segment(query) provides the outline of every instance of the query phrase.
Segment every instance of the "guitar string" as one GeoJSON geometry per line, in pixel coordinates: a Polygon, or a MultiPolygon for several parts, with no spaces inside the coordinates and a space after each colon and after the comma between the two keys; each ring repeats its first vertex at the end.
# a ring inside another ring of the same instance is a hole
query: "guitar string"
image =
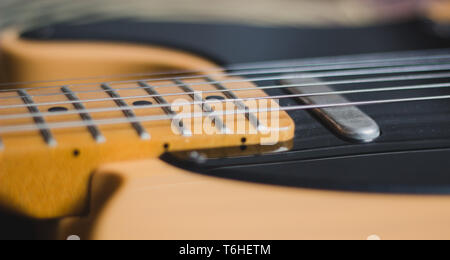
{"type": "MultiPolygon", "coordinates": [[[[332,65],[337,66],[342,65],[340,66],[355,64],[367,64],[379,62],[385,62],[392,61],[390,62],[421,60],[425,61],[433,59],[445,59],[449,58],[449,54],[445,55],[434,56],[412,57],[408,57],[404,58],[398,57],[390,59],[366,60],[356,60],[352,61],[352,60],[344,62],[316,64],[312,63],[304,62],[297,63],[299,64],[295,66],[290,65],[290,67],[300,67],[323,66],[330,66],[332,65]]],[[[0,86],[7,86],[8,84],[17,85],[21,85],[26,90],[38,89],[47,88],[55,88],[60,86],[37,86],[29,88],[25,88],[24,84],[46,83],[43,81],[37,81],[35,82],[22,82],[8,83],[0,84],[0,86]]],[[[100,82],[95,82],[75,84],[71,84],[70,86],[90,86],[103,83],[104,81],[100,82]]],[[[151,81],[155,81],[170,80],[175,78],[172,77],[166,77],[164,78],[158,78],[138,79],[141,80],[151,81]]],[[[128,80],[126,81],[112,81],[108,82],[109,84],[122,83],[132,83],[136,80],[128,80]]],[[[86,80],[91,78],[80,78],[78,79],[65,79],[61,80],[51,81],[49,82],[60,82],[74,80],[86,80]]],[[[200,77],[202,76],[198,75],[196,76],[179,77],[175,79],[189,79],[200,77]]],[[[232,72],[236,76],[243,76],[248,74],[234,70],[236,72],[232,72]]],[[[16,89],[1,89],[0,92],[6,92],[13,91],[16,89]]],[[[152,74],[152,73],[146,75],[167,75],[166,72],[161,74],[157,73],[152,74]]],[[[132,77],[133,73],[128,75],[122,75],[118,77],[132,77]]],[[[214,71],[224,71],[224,69],[220,68],[215,68],[214,71]]],[[[194,71],[191,73],[198,73],[207,72],[199,70],[200,71],[194,71]]],[[[168,72],[168,74],[176,74],[180,71],[176,72],[168,72]]],[[[145,75],[145,74],[133,74],[140,76],[145,75]]],[[[219,76],[223,76],[225,74],[215,74],[219,76]]],[[[271,69],[276,69],[281,67],[274,67],[271,69]]],[[[263,69],[270,69],[270,65],[268,67],[263,69]]],[[[249,70],[247,68],[239,70],[249,70]]],[[[212,75],[202,75],[205,76],[214,76],[212,75]]],[[[225,72],[230,70],[228,68],[225,72]]],[[[299,72],[303,72],[300,69],[299,72]]],[[[256,74],[259,71],[255,71],[256,74]]],[[[450,51],[448,49],[447,53],[450,51]]]]}
{"type": "MultiPolygon", "coordinates": [[[[309,87],[320,86],[325,84],[329,86],[348,84],[376,83],[381,82],[403,81],[431,79],[446,78],[450,77],[450,73],[439,73],[435,74],[427,74],[404,76],[394,76],[389,78],[385,77],[372,78],[352,80],[346,80],[323,82],[316,82],[297,84],[291,84],[283,85],[282,88],[301,87],[309,87]]],[[[204,91],[201,93],[221,93],[229,91],[240,91],[261,90],[280,89],[281,86],[277,85],[272,86],[268,86],[243,89],[230,89],[220,90],[204,91]]],[[[141,98],[151,98],[163,96],[174,96],[179,94],[171,93],[170,94],[160,95],[148,95],[140,96],[122,97],[122,100],[125,100],[141,98]]],[[[144,108],[163,108],[170,107],[172,104],[157,104],[155,105],[149,105],[144,108]]],[[[57,116],[64,115],[64,113],[74,113],[78,110],[68,110],[70,111],[58,112],[54,112],[49,116],[57,116]]],[[[121,110],[121,108],[115,107],[107,107],[102,109],[113,111],[121,110]]],[[[128,107],[135,109],[143,108],[145,106],[139,106],[131,105],[128,107]]],[[[192,92],[185,92],[181,94],[184,95],[198,94],[198,92],[190,93],[192,92]]],[[[103,101],[110,101],[112,98],[104,98],[103,101]]],[[[84,100],[80,102],[88,103],[92,100],[84,100]]],[[[90,109],[85,111],[86,112],[94,111],[90,109]]],[[[21,103],[20,107],[25,107],[21,103]]],[[[22,115],[29,115],[29,113],[26,113],[22,115]]],[[[91,101],[100,101],[98,99],[91,101]]]]}
{"type": "MultiPolygon", "coordinates": [[[[280,67],[299,66],[303,66],[320,65],[320,63],[325,63],[321,65],[333,63],[336,65],[341,64],[347,64],[353,62],[359,62],[366,61],[367,63],[386,60],[392,60],[425,59],[434,55],[448,54],[442,57],[447,56],[450,51],[450,49],[436,49],[438,50],[433,50],[401,52],[392,52],[369,54],[346,55],[330,57],[308,58],[289,60],[284,60],[264,62],[244,63],[227,66],[220,68],[206,68],[203,70],[176,70],[151,73],[140,73],[116,75],[102,76],[83,78],[73,78],[45,81],[20,82],[6,83],[0,83],[0,87],[11,85],[19,85],[56,82],[66,81],[70,81],[107,78],[110,77],[123,77],[149,75],[150,76],[185,73],[197,73],[206,72],[207,70],[220,71],[224,69],[238,71],[236,70],[257,69],[263,69],[280,67]]],[[[55,86],[47,86],[50,87],[57,87],[55,86]]]]}
{"type": "MultiPolygon", "coordinates": [[[[93,126],[99,126],[117,124],[127,124],[135,122],[139,123],[166,120],[181,119],[191,119],[205,116],[204,113],[196,113],[191,115],[180,114],[173,116],[166,115],[154,116],[145,116],[129,118],[99,119],[95,121],[87,122],[81,122],[75,121],[56,123],[34,124],[0,127],[0,134],[41,130],[71,128],[93,126]]],[[[450,95],[443,95],[439,96],[431,96],[411,98],[375,100],[364,101],[316,105],[305,105],[282,107],[267,109],[251,109],[239,111],[217,111],[213,113],[218,116],[235,115],[239,114],[258,113],[269,113],[283,111],[308,110],[322,108],[327,108],[351,106],[378,105],[379,104],[398,103],[424,101],[443,100],[450,99],[450,95]]]]}
{"type": "MultiPolygon", "coordinates": [[[[407,73],[427,71],[439,71],[450,70],[450,64],[446,65],[419,66],[415,67],[401,67],[394,69],[380,69],[358,70],[345,71],[341,72],[319,73],[300,74],[272,77],[263,77],[250,79],[236,80],[214,81],[198,83],[190,83],[185,85],[194,86],[200,86],[229,83],[257,82],[270,81],[297,79],[326,78],[331,77],[354,76],[386,74],[407,73]]],[[[135,96],[115,98],[110,98],[82,100],[83,103],[98,102],[110,101],[126,99],[141,98],[149,97],[146,95],[144,96],[135,96]]],[[[34,104],[40,106],[49,105],[63,105],[77,103],[74,101],[62,101],[60,102],[54,102],[36,103],[34,104]]],[[[8,105],[0,106],[0,109],[22,108],[28,106],[25,104],[19,104],[17,105],[8,105]]],[[[172,85],[153,86],[156,88],[181,87],[185,84],[174,84],[172,85]]],[[[143,89],[143,87],[138,87],[134,89],[143,89]]],[[[285,88],[281,85],[276,88],[285,88]]],[[[403,76],[407,78],[409,76],[403,76]]],[[[182,93],[181,95],[186,93],[182,93]]]]}
{"type": "MultiPolygon", "coordinates": [[[[83,113],[90,113],[88,114],[107,112],[114,112],[132,109],[137,110],[162,108],[167,107],[211,104],[224,103],[229,103],[241,101],[251,101],[270,100],[272,99],[277,100],[291,98],[300,98],[316,96],[343,95],[366,93],[376,93],[409,90],[422,90],[429,89],[450,88],[450,83],[441,83],[439,84],[434,84],[414,85],[395,87],[378,88],[368,89],[361,89],[337,91],[321,92],[298,94],[294,94],[271,96],[260,97],[242,98],[222,100],[215,100],[197,101],[190,103],[185,103],[178,105],[168,104],[146,105],[138,106],[132,105],[125,107],[111,107],[88,109],[73,110],[57,112],[24,113],[22,114],[4,115],[0,115],[0,120],[8,120],[15,119],[32,118],[36,116],[45,117],[53,116],[76,115],[83,113]]],[[[190,93],[186,92],[187,95],[196,94],[196,92],[190,93]]],[[[292,85],[292,87],[299,87],[296,85],[292,85]]],[[[323,82],[319,83],[323,85],[323,82]]]]}
{"type": "MultiPolygon", "coordinates": [[[[224,75],[226,74],[205,75],[201,76],[183,77],[166,78],[163,80],[177,80],[196,79],[200,79],[205,77],[220,76],[242,76],[257,75],[268,74],[291,73],[298,73],[320,71],[335,70],[335,71],[347,69],[356,69],[371,68],[384,67],[384,68],[393,67],[394,68],[400,66],[404,67],[418,65],[428,65],[425,63],[417,63],[417,62],[409,64],[408,63],[391,61],[390,62],[378,63],[376,66],[375,64],[356,66],[353,65],[349,66],[339,66],[333,65],[326,67],[314,68],[298,69],[292,68],[280,70],[261,71],[256,71],[243,74],[240,75],[231,73],[224,75]]],[[[54,93],[38,94],[31,94],[30,97],[41,97],[58,96],[62,94],[59,92],[52,92],[54,93]]],[[[94,90],[74,91],[72,92],[76,94],[91,93],[96,93],[103,92],[103,90],[95,89],[94,90]]],[[[134,90],[140,88],[134,87],[127,87],[123,88],[113,88],[117,91],[124,90],[134,90]]],[[[5,99],[13,99],[18,97],[16,96],[2,96],[0,100],[5,99]]],[[[441,65],[448,63],[442,61],[444,58],[436,60],[433,60],[432,65],[439,60],[442,62],[438,63],[441,65]]],[[[138,81],[146,81],[144,80],[133,80],[128,83],[135,83],[138,81]]],[[[117,84],[119,83],[113,82],[108,82],[108,84],[117,84]]],[[[168,87],[172,87],[174,85],[165,85],[168,87]]],[[[55,86],[51,88],[57,88],[62,86],[55,86]]],[[[35,88],[28,88],[29,91],[35,88]]],[[[69,85],[65,87],[74,86],[75,85],[69,85]]],[[[7,92],[16,91],[17,90],[11,90],[7,92]]],[[[96,84],[101,84],[104,82],[100,82],[96,84]]],[[[149,83],[154,81],[150,80],[149,83]]]]}
{"type": "MultiPolygon", "coordinates": [[[[448,87],[447,84],[433,84],[429,85],[421,85],[401,87],[391,88],[368,89],[361,89],[346,91],[337,91],[325,93],[318,93],[310,94],[296,95],[299,97],[306,96],[323,95],[342,94],[361,93],[383,91],[390,91],[412,89],[431,88],[435,88],[448,87]]],[[[445,99],[446,99],[446,96],[437,96],[433,97],[426,97],[424,100],[445,99]]],[[[379,100],[377,101],[369,101],[368,104],[378,104],[381,102],[389,102],[392,100],[379,100]]],[[[272,86],[272,88],[277,88],[298,86],[298,84],[294,84],[290,86],[289,85],[281,86],[272,86]]],[[[242,91],[249,90],[251,89],[229,89],[225,91],[242,91]]],[[[282,98],[286,98],[296,96],[294,95],[286,95],[278,97],[282,98]]],[[[389,80],[389,78],[379,78],[376,80],[389,80]]],[[[266,99],[274,99],[277,97],[263,97],[266,99]]],[[[406,77],[410,79],[419,78],[420,80],[420,76],[416,77],[406,77]]],[[[140,109],[146,107],[131,107],[134,109],[140,109]]],[[[413,101],[419,99],[403,99],[407,101],[409,100],[413,101]]],[[[329,82],[322,83],[318,83],[321,85],[325,84],[329,85],[329,82]]],[[[442,74],[439,76],[448,77],[449,75],[442,74]]],[[[287,110],[292,108],[289,107],[282,107],[287,110]]],[[[435,78],[432,76],[438,76],[430,74],[431,78],[435,78]]],[[[212,84],[215,82],[209,82],[205,84],[212,84]]],[[[401,80],[399,77],[393,80],[401,80]]],[[[148,108],[156,108],[154,105],[148,108]]],[[[128,119],[123,123],[130,122],[128,119]]],[[[336,82],[336,84],[346,84],[342,83],[336,82]]],[[[254,100],[259,98],[248,98],[254,100]]],[[[361,102],[354,102],[355,105],[361,102]]],[[[303,78],[308,78],[308,76],[303,76],[303,78]]],[[[263,88],[255,88],[255,90],[261,89],[263,88]]],[[[302,84],[305,85],[314,85],[312,84],[302,84]]],[[[179,93],[182,94],[191,94],[189,93],[179,93]]],[[[315,74],[314,77],[320,77],[315,74]]],[[[268,80],[270,79],[264,78],[263,80],[268,80]]],[[[225,102],[230,102],[233,100],[229,100],[225,102]]],[[[110,108],[101,108],[107,110],[110,108]]],[[[118,109],[116,107],[110,109],[118,109]]],[[[218,91],[210,91],[213,92],[220,92],[218,91]]],[[[191,85],[197,85],[195,84],[188,84],[191,85]]],[[[440,69],[444,69],[442,66],[440,69]]],[[[410,71],[412,72],[418,72],[416,71],[410,71]]],[[[395,71],[390,73],[396,73],[395,71]]],[[[328,75],[331,77],[334,75],[328,75]]],[[[256,81],[254,79],[250,81],[256,81]]],[[[78,114],[81,111],[77,111],[78,114]]],[[[113,118],[108,120],[114,120],[113,118]]],[[[407,81],[408,79],[403,78],[407,81]]],[[[246,100],[244,99],[238,99],[241,100],[246,100]]],[[[218,84],[222,82],[217,82],[218,84]]],[[[164,87],[169,87],[168,85],[164,87]]],[[[170,87],[175,87],[174,85],[170,87]]],[[[325,105],[330,105],[329,103],[325,105]]],[[[420,99],[418,100],[422,100],[424,99],[420,99]]],[[[337,104],[338,106],[341,104],[337,104]]],[[[175,93],[171,94],[174,95],[175,93]]],[[[430,69],[430,67],[427,68],[430,69]]],[[[210,103],[210,101],[207,102],[210,103]]],[[[165,86],[160,86],[163,87],[165,86]]],[[[110,100],[112,99],[107,99],[110,100]]],[[[71,111],[74,112],[76,111],[71,111]]],[[[17,126],[20,127],[22,126],[17,126]]]]}
{"type": "Polygon", "coordinates": [[[232,70],[246,69],[267,68],[267,66],[291,66],[294,64],[301,64],[306,65],[309,63],[313,64],[327,62],[341,62],[345,61],[348,62],[369,61],[374,60],[399,59],[424,58],[433,56],[438,55],[449,55],[450,49],[436,49],[432,50],[412,51],[388,52],[380,53],[362,54],[350,55],[346,55],[322,57],[311,58],[293,59],[259,62],[255,62],[236,64],[227,67],[232,70]]]}

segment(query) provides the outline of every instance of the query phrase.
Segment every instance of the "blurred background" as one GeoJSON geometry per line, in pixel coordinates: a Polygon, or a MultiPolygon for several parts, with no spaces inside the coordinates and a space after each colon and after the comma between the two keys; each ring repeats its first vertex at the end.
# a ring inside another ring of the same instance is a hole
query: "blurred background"
{"type": "Polygon", "coordinates": [[[49,23],[65,21],[89,22],[114,18],[121,18],[141,20],[208,22],[212,20],[227,23],[242,23],[275,26],[279,25],[298,26],[311,25],[315,26],[330,25],[362,26],[375,23],[383,23],[395,20],[407,19],[412,16],[423,15],[430,12],[430,5],[435,5],[448,0],[248,0],[244,1],[240,0],[0,0],[0,29],[11,25],[24,27],[41,26],[49,23]]]}
{"type": "MultiPolygon", "coordinates": [[[[17,27],[24,30],[43,26],[43,33],[36,32],[34,36],[46,38],[45,26],[54,23],[67,23],[87,26],[74,27],[72,32],[67,32],[64,26],[55,31],[54,39],[67,37],[66,33],[73,33],[79,38],[93,38],[108,39],[110,32],[109,27],[95,26],[95,22],[120,19],[142,21],[241,24],[246,24],[272,28],[253,27],[237,31],[241,37],[226,37],[234,33],[227,27],[204,28],[197,34],[186,33],[182,38],[177,34],[178,30],[171,32],[165,32],[156,25],[149,24],[145,25],[129,23],[111,23],[117,27],[117,33],[110,38],[124,38],[132,41],[154,43],[179,43],[188,50],[200,50],[204,53],[214,54],[213,61],[227,61],[223,64],[298,58],[387,51],[399,51],[448,47],[449,42],[428,32],[430,27],[441,35],[450,36],[450,0],[0,0],[0,30],[11,27],[17,27]],[[423,19],[426,23],[426,32],[419,31],[415,23],[383,28],[369,28],[364,26],[400,22],[418,19],[421,28],[423,19]],[[198,34],[205,35],[211,42],[194,39],[198,34]],[[329,28],[315,32],[316,27],[358,27],[356,28],[329,28]],[[313,30],[305,29],[298,27],[314,27],[313,30]],[[86,27],[93,28],[91,33],[86,27]],[[88,35],[81,35],[78,30],[88,35]],[[134,26],[132,31],[129,26],[134,26]]],[[[20,238],[36,236],[33,223],[0,213],[0,238],[20,238]]]]}

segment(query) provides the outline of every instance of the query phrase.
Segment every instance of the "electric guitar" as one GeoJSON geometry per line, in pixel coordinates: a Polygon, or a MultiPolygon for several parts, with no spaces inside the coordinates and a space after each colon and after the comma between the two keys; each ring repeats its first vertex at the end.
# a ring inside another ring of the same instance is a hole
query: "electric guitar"
{"type": "Polygon", "coordinates": [[[84,239],[364,239],[374,237],[383,239],[450,238],[450,178],[448,172],[450,165],[450,42],[445,36],[446,12],[437,7],[430,15],[436,23],[417,20],[360,27],[318,28],[271,27],[220,23],[144,22],[128,20],[93,21],[86,23],[63,22],[24,30],[6,29],[0,38],[2,78],[0,93],[0,204],[4,213],[3,225],[11,229],[37,230],[31,236],[61,239],[74,236],[84,239]]]}

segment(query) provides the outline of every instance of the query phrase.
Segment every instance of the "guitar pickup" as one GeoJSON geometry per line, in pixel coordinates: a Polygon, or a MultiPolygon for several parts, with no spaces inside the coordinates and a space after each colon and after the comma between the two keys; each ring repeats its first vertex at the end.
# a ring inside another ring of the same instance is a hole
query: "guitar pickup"
{"type": "MultiPolygon", "coordinates": [[[[376,122],[368,115],[357,107],[355,106],[340,106],[338,107],[322,108],[312,109],[311,112],[317,117],[335,133],[342,138],[353,142],[366,143],[371,142],[378,138],[381,134],[380,128],[376,122]]],[[[288,88],[289,93],[301,95],[301,94],[328,93],[333,93],[335,90],[317,78],[297,78],[293,79],[282,80],[282,84],[291,85],[297,84],[300,85],[306,85],[310,84],[312,86],[303,86],[288,88]],[[323,85],[319,83],[324,83],[323,85]]],[[[326,94],[328,95],[323,95],[299,97],[300,101],[306,105],[315,105],[338,104],[349,103],[350,101],[341,95],[326,94]]]]}

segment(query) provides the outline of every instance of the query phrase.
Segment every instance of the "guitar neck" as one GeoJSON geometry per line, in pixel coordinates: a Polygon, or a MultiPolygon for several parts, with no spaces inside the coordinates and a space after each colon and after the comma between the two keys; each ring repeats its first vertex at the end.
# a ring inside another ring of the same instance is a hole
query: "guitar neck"
{"type": "Polygon", "coordinates": [[[224,71],[197,57],[184,53],[159,48],[95,43],[99,51],[90,55],[85,52],[90,46],[83,44],[23,42],[15,37],[6,36],[2,43],[10,75],[22,75],[17,81],[39,80],[39,76],[45,75],[54,80],[60,76],[125,74],[134,72],[134,79],[100,81],[90,78],[89,83],[72,80],[4,85],[0,93],[0,177],[0,196],[3,200],[2,206],[25,215],[41,218],[51,218],[76,214],[84,210],[90,175],[100,164],[157,157],[168,151],[180,151],[248,145],[274,144],[291,140],[294,134],[294,123],[287,113],[279,110],[278,104],[249,80],[228,75],[224,71]],[[197,71],[208,66],[211,71],[208,75],[189,73],[181,76],[157,74],[162,68],[178,70],[197,71]],[[21,50],[29,51],[28,60],[22,60],[21,50]],[[55,55],[60,50],[67,55],[55,55]],[[124,58],[122,52],[130,54],[124,58]]]}

